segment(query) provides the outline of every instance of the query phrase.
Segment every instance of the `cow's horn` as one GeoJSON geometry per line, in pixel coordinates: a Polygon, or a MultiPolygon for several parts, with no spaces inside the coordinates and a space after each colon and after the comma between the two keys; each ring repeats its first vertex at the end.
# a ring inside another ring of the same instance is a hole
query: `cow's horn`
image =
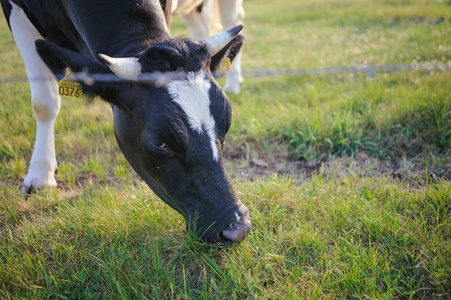
{"type": "Polygon", "coordinates": [[[212,57],[222,49],[230,42],[231,42],[236,35],[241,31],[243,27],[242,25],[239,25],[227,31],[222,32],[206,38],[202,40],[207,46],[209,52],[212,57]]]}
{"type": "Polygon", "coordinates": [[[137,80],[138,76],[141,72],[141,66],[139,62],[138,63],[138,58],[133,57],[121,58],[116,58],[108,56],[104,54],[99,54],[99,57],[106,62],[110,69],[114,73],[120,77],[129,80],[137,80]]]}

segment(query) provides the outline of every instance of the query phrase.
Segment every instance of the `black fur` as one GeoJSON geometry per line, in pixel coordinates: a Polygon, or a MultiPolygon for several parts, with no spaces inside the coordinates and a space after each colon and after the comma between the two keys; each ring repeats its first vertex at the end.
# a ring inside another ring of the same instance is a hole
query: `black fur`
{"type": "MultiPolygon", "coordinates": [[[[235,58],[245,38],[239,35],[212,59],[203,42],[170,37],[161,8],[165,1],[153,0],[12,0],[22,8],[27,16],[44,38],[35,42],[37,52],[58,80],[62,78],[68,66],[73,73],[84,72],[88,74],[108,74],[117,79],[113,82],[101,81],[88,82],[78,78],[82,85],[84,94],[90,97],[99,96],[113,105],[115,135],[120,148],[132,167],[159,197],[183,215],[189,228],[199,232],[202,239],[211,242],[232,243],[221,235],[221,230],[243,226],[249,231],[248,212],[236,196],[226,175],[220,150],[219,160],[213,159],[210,136],[192,129],[183,110],[172,98],[167,88],[145,82],[125,80],[113,74],[109,67],[98,57],[99,53],[115,57],[138,57],[143,72],[168,72],[172,71],[201,72],[209,83],[210,112],[215,122],[215,141],[221,150],[231,119],[230,102],[209,71],[209,66],[213,71],[224,57],[235,58]]],[[[11,5],[5,0],[1,0],[5,14],[9,20],[11,5]]]]}
{"type": "Polygon", "coordinates": [[[197,12],[200,13],[201,13],[204,7],[204,3],[202,2],[196,9],[197,12]]]}
{"type": "Polygon", "coordinates": [[[151,72],[158,71],[162,72],[184,70],[182,71],[193,72],[198,71],[204,67],[206,61],[210,56],[206,47],[206,46],[198,42],[188,39],[180,39],[176,38],[160,43],[156,44],[148,48],[140,57],[140,62],[145,72],[151,72]]]}
{"type": "MultiPolygon", "coordinates": [[[[99,0],[95,1],[89,0],[13,0],[18,6],[22,8],[29,19],[45,39],[67,49],[79,52],[96,59],[99,52],[112,56],[120,56],[124,54],[139,53],[154,43],[169,39],[170,35],[167,29],[160,2],[156,0],[99,0]]],[[[4,11],[9,3],[5,0],[1,0],[4,11]]]]}

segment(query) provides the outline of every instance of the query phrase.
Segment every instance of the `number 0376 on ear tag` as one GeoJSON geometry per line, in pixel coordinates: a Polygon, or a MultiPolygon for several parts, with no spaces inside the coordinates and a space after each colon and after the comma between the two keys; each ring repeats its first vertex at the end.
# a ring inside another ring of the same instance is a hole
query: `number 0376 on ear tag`
{"type": "Polygon", "coordinates": [[[58,82],[59,86],[59,94],[62,96],[78,98],[82,98],[83,97],[81,85],[77,82],[70,72],[67,68],[66,76],[58,82]]]}

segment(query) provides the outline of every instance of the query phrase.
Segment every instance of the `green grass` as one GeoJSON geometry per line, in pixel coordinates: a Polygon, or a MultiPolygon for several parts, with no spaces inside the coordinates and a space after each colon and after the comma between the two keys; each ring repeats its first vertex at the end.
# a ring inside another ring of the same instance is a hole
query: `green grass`
{"type": "Polygon", "coordinates": [[[2,239],[0,281],[4,297],[19,295],[28,298],[40,298],[48,296],[111,298],[215,298],[257,298],[364,297],[384,298],[435,295],[449,295],[450,278],[450,206],[451,184],[445,182],[417,189],[386,177],[378,179],[364,179],[349,177],[337,181],[315,176],[299,187],[287,178],[274,178],[239,184],[240,197],[247,200],[255,227],[246,242],[226,250],[200,244],[183,232],[183,219],[149,193],[147,187],[141,185],[130,188],[109,186],[87,185],[81,190],[61,196],[62,192],[43,192],[24,200],[18,192],[2,185],[2,207],[7,215],[2,217],[8,220],[2,239]]]}
{"type": "MultiPolygon", "coordinates": [[[[27,83],[0,83],[0,298],[106,298],[263,299],[422,298],[451,299],[451,78],[448,72],[377,73],[371,79],[363,74],[258,78],[246,77],[241,94],[231,95],[233,119],[226,145],[227,167],[238,195],[250,211],[254,229],[245,241],[227,249],[201,244],[185,231],[182,217],[157,198],[133,172],[122,155],[115,141],[110,110],[107,104],[97,101],[92,103],[65,98],[55,126],[59,189],[43,189],[25,199],[19,189],[26,172],[34,141],[35,125],[27,83]]],[[[320,0],[292,1],[246,0],[244,69],[277,68],[315,68],[359,64],[388,64],[430,61],[445,62],[451,61],[451,6],[449,1],[422,1],[320,0]]],[[[5,21],[0,22],[1,78],[25,76],[23,65],[5,21]]],[[[174,18],[173,35],[186,35],[187,31],[179,19],[174,18]]]]}

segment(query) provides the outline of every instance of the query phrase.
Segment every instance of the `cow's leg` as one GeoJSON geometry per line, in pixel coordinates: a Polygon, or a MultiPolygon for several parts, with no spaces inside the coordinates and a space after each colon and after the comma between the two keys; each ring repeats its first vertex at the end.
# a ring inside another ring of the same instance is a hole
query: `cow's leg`
{"type": "Polygon", "coordinates": [[[40,188],[46,186],[56,186],[55,173],[57,166],[55,151],[54,136],[54,126],[55,120],[60,108],[61,100],[58,91],[58,85],[55,77],[43,62],[36,51],[34,43],[36,39],[42,38],[40,34],[28,19],[21,8],[12,3],[13,8],[11,13],[10,20],[11,31],[20,52],[23,58],[27,74],[30,84],[32,105],[35,113],[37,126],[36,137],[34,148],[30,163],[28,172],[25,178],[24,184],[26,188],[40,188]]]}
{"type": "MultiPolygon", "coordinates": [[[[242,0],[218,0],[221,21],[224,30],[228,30],[234,27],[243,23],[245,13],[242,0]]],[[[224,88],[225,92],[240,93],[240,87],[243,82],[242,72],[241,67],[241,50],[234,60],[232,64],[232,70],[226,74],[226,82],[224,88]]]]}
{"type": "Polygon", "coordinates": [[[197,39],[204,39],[210,35],[210,23],[208,10],[206,6],[202,4],[190,10],[186,13],[180,15],[188,29],[192,38],[197,39]]]}

